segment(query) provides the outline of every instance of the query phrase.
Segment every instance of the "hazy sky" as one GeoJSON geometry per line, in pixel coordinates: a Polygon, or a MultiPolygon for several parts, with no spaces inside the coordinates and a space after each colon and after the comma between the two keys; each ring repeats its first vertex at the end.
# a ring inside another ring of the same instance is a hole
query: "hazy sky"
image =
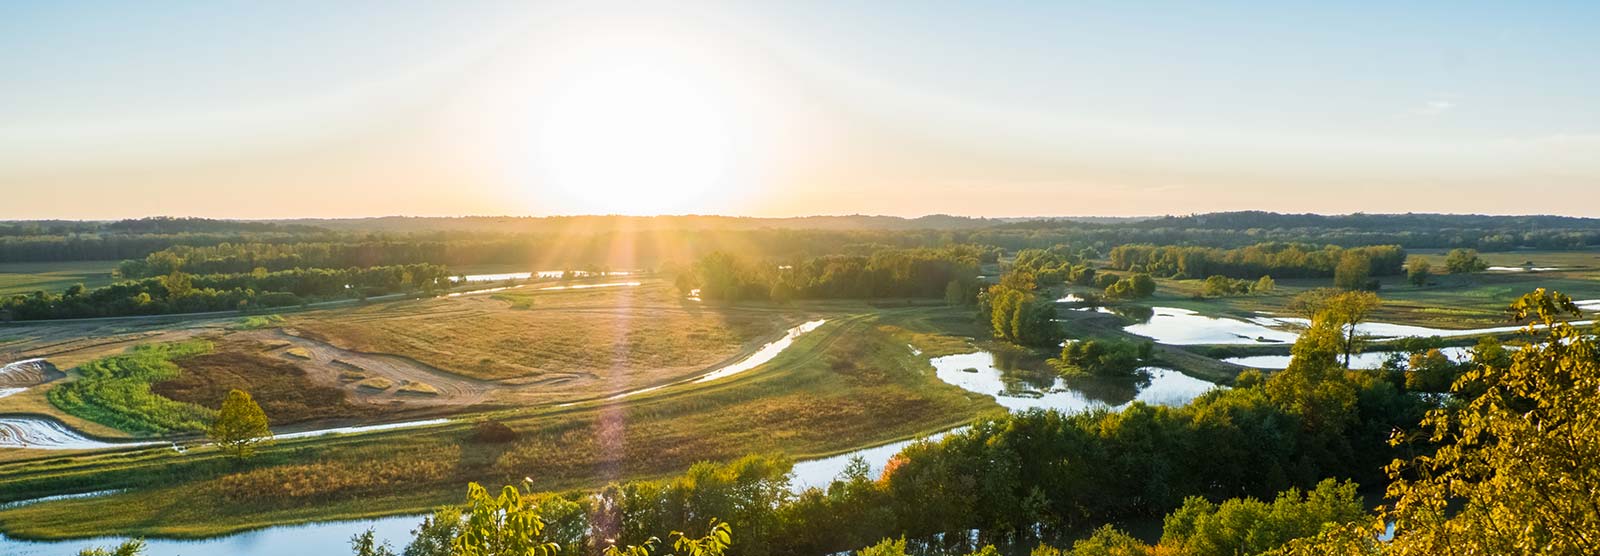
{"type": "Polygon", "coordinates": [[[1038,2],[466,2],[386,2],[5,2],[0,8],[0,219],[186,215],[230,217],[694,212],[767,216],[814,214],[1135,215],[1232,210],[1600,214],[1600,2],[1306,2],[1038,2]]]}

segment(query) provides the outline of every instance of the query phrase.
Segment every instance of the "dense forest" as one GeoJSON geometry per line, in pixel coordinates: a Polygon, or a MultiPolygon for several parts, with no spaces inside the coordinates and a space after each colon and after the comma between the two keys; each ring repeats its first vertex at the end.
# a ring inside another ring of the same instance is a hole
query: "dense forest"
{"type": "Polygon", "coordinates": [[[1372,276],[1389,276],[1403,274],[1406,260],[1406,251],[1397,245],[1385,245],[1345,248],[1331,245],[1323,247],[1299,244],[1265,243],[1232,249],[1134,244],[1115,247],[1109,253],[1110,266],[1115,269],[1145,272],[1164,277],[1183,278],[1203,278],[1217,275],[1242,279],[1257,279],[1263,276],[1287,278],[1332,277],[1341,262],[1353,257],[1365,260],[1372,276]]]}
{"type": "Polygon", "coordinates": [[[299,305],[313,302],[417,291],[430,292],[449,286],[449,273],[442,265],[413,264],[341,269],[301,268],[271,272],[262,269],[252,272],[220,274],[190,274],[176,270],[162,276],[124,281],[91,290],[76,285],[59,294],[43,292],[0,299],[0,317],[19,320],[126,316],[219,311],[247,311],[299,305]]]}
{"type": "Polygon", "coordinates": [[[204,247],[245,243],[411,244],[384,249],[431,253],[426,260],[389,259],[369,264],[433,263],[451,265],[491,263],[599,264],[640,267],[693,260],[714,251],[766,257],[795,257],[837,253],[849,246],[937,247],[954,243],[989,245],[1014,251],[1062,244],[1107,252],[1118,245],[1135,244],[1236,248],[1265,243],[1289,243],[1344,246],[1395,245],[1408,249],[1466,248],[1495,252],[1519,248],[1574,249],[1600,245],[1600,219],[1541,216],[1498,216],[1421,214],[1332,216],[1239,212],[1145,219],[977,219],[936,215],[912,219],[860,216],[773,219],[696,216],[666,217],[546,217],[400,218],[259,222],[174,218],[153,218],[107,222],[30,221],[0,222],[0,262],[137,259],[174,246],[204,247]]]}
{"type": "Polygon", "coordinates": [[[689,268],[676,272],[678,287],[685,292],[698,292],[703,299],[730,300],[768,299],[772,300],[887,297],[943,297],[954,288],[964,296],[967,290],[976,295],[979,264],[996,262],[999,253],[973,245],[955,245],[938,249],[879,249],[868,255],[831,255],[807,258],[785,263],[745,258],[722,252],[712,253],[698,260],[689,268]]]}

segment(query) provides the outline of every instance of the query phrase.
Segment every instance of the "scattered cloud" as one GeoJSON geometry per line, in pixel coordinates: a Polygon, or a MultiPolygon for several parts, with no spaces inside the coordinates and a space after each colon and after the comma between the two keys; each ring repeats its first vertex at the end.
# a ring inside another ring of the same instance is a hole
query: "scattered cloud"
{"type": "Polygon", "coordinates": [[[1456,103],[1446,100],[1432,100],[1425,103],[1418,110],[1419,114],[1431,116],[1443,114],[1452,110],[1456,107],[1456,103]]]}

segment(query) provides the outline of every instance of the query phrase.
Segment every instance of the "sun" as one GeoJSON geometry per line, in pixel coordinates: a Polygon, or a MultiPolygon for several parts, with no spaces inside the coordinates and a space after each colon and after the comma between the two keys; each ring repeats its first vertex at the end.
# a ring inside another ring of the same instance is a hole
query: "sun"
{"type": "Polygon", "coordinates": [[[549,99],[539,125],[535,144],[539,179],[545,192],[561,196],[581,212],[616,214],[664,214],[690,210],[729,185],[734,142],[713,81],[685,68],[639,61],[591,65],[582,74],[568,78],[549,99]]]}

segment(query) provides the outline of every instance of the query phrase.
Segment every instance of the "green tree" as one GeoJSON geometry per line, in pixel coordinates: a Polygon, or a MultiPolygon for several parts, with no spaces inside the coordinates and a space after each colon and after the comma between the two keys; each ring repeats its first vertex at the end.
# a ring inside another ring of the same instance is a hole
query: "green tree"
{"type": "Polygon", "coordinates": [[[515,485],[506,485],[498,497],[490,495],[482,486],[475,482],[468,485],[467,505],[459,534],[451,542],[451,556],[554,556],[561,549],[558,545],[544,538],[545,524],[538,510],[515,485]]]}
{"type": "Polygon", "coordinates": [[[1131,376],[1145,363],[1153,358],[1153,343],[1122,340],[1109,340],[1090,339],[1078,341],[1069,341],[1063,346],[1059,360],[1054,361],[1063,372],[1082,372],[1102,376],[1131,376]]]}
{"type": "Polygon", "coordinates": [[[1407,389],[1426,392],[1446,392],[1461,370],[1459,365],[1452,361],[1437,348],[1426,351],[1412,354],[1409,360],[1408,370],[1405,374],[1405,385],[1407,389]]]}
{"type": "Polygon", "coordinates": [[[944,297],[946,305],[954,306],[971,305],[975,296],[973,289],[969,284],[962,280],[952,280],[946,284],[944,297]]]}
{"type": "Polygon", "coordinates": [[[1263,275],[1250,287],[1250,292],[1258,294],[1269,293],[1273,292],[1275,289],[1275,282],[1271,276],[1263,275]]]}
{"type": "Polygon", "coordinates": [[[369,528],[365,532],[351,537],[350,542],[354,556],[396,556],[387,542],[380,543],[376,540],[374,531],[369,528]]]}
{"type": "Polygon", "coordinates": [[[1233,295],[1238,289],[1235,284],[1236,280],[1220,275],[1212,275],[1204,280],[1202,288],[1202,294],[1211,297],[1217,297],[1233,295]]]}
{"type": "Polygon", "coordinates": [[[1279,547],[1292,539],[1318,535],[1326,524],[1344,524],[1367,518],[1355,483],[1326,479],[1304,495],[1295,488],[1283,492],[1271,503],[1251,498],[1235,498],[1216,504],[1199,497],[1190,497],[1183,506],[1166,517],[1160,546],[1167,552],[1189,556],[1226,556],[1260,554],[1279,547]]]}
{"type": "Polygon", "coordinates": [[[143,554],[146,546],[145,542],[141,539],[131,539],[120,544],[113,548],[96,547],[84,549],[78,552],[78,556],[138,556],[143,554]]]}
{"type": "Polygon", "coordinates": [[[424,518],[417,528],[412,530],[413,539],[404,549],[403,556],[450,556],[451,542],[461,533],[462,517],[461,509],[454,507],[446,507],[435,511],[432,515],[424,518]]]}
{"type": "Polygon", "coordinates": [[[731,526],[725,522],[720,522],[714,518],[710,522],[710,526],[706,535],[699,537],[691,537],[681,532],[676,531],[672,532],[673,546],[679,556],[723,556],[731,545],[731,526]]]}
{"type": "Polygon", "coordinates": [[[1346,290],[1357,290],[1370,289],[1371,271],[1371,261],[1364,255],[1354,252],[1346,252],[1341,258],[1339,263],[1335,269],[1334,278],[1335,287],[1346,290]]]}
{"type": "Polygon", "coordinates": [[[1117,280],[1106,287],[1105,294],[1108,298],[1117,299],[1137,299],[1152,296],[1156,289],[1156,284],[1152,276],[1147,273],[1137,273],[1129,277],[1117,280]]]}
{"type": "Polygon", "coordinates": [[[1461,274],[1478,272],[1486,269],[1488,265],[1479,256],[1477,250],[1457,248],[1449,252],[1446,258],[1445,264],[1448,271],[1453,274],[1461,274]]]}
{"type": "Polygon", "coordinates": [[[241,390],[233,389],[227,395],[223,402],[216,419],[208,430],[208,436],[218,447],[242,460],[252,456],[257,446],[270,441],[271,433],[265,413],[249,394],[241,390]]]}
{"type": "Polygon", "coordinates": [[[160,282],[167,292],[167,297],[172,299],[181,298],[193,291],[192,280],[191,276],[180,271],[174,270],[169,274],[161,277],[160,282]]]}
{"type": "Polygon", "coordinates": [[[1563,319],[1580,315],[1577,307],[1568,296],[1539,289],[1510,306],[1514,317],[1535,319],[1525,330],[1530,342],[1508,355],[1509,365],[1482,365],[1466,372],[1452,389],[1461,401],[1432,410],[1423,420],[1423,434],[1394,436],[1396,446],[1418,441],[1430,453],[1390,464],[1388,496],[1396,502],[1384,518],[1396,523],[1396,537],[1385,552],[1403,556],[1431,554],[1517,554],[1600,555],[1600,504],[1595,491],[1600,472],[1600,384],[1600,340],[1563,319]]]}
{"type": "Polygon", "coordinates": [[[1147,298],[1153,295],[1156,290],[1157,285],[1153,277],[1147,273],[1137,273],[1131,277],[1133,294],[1135,298],[1147,298]]]}
{"type": "Polygon", "coordinates": [[[1426,260],[1419,257],[1413,257],[1406,263],[1407,275],[1408,281],[1413,285],[1419,287],[1425,286],[1431,275],[1431,264],[1426,260]]]}
{"type": "Polygon", "coordinates": [[[1088,538],[1076,540],[1069,551],[1056,550],[1042,546],[1034,550],[1030,556],[1145,556],[1151,553],[1152,548],[1134,537],[1110,525],[1105,525],[1095,530],[1088,538]]]}
{"type": "Polygon", "coordinates": [[[855,556],[906,556],[908,555],[905,537],[903,536],[897,539],[886,538],[876,544],[857,551],[855,556]]]}
{"type": "Polygon", "coordinates": [[[1304,292],[1291,301],[1289,309],[1307,317],[1312,328],[1322,324],[1338,333],[1339,352],[1342,356],[1341,364],[1348,366],[1351,355],[1359,350],[1364,344],[1365,337],[1359,333],[1359,326],[1369,318],[1381,305],[1381,300],[1376,294],[1365,291],[1344,291],[1320,289],[1304,292]]]}
{"type": "Polygon", "coordinates": [[[986,297],[989,308],[989,322],[995,337],[1022,345],[1043,346],[1056,344],[1061,338],[1060,326],[1054,320],[1056,315],[1054,304],[1040,300],[1028,290],[1013,288],[1003,283],[989,288],[986,297]]]}

